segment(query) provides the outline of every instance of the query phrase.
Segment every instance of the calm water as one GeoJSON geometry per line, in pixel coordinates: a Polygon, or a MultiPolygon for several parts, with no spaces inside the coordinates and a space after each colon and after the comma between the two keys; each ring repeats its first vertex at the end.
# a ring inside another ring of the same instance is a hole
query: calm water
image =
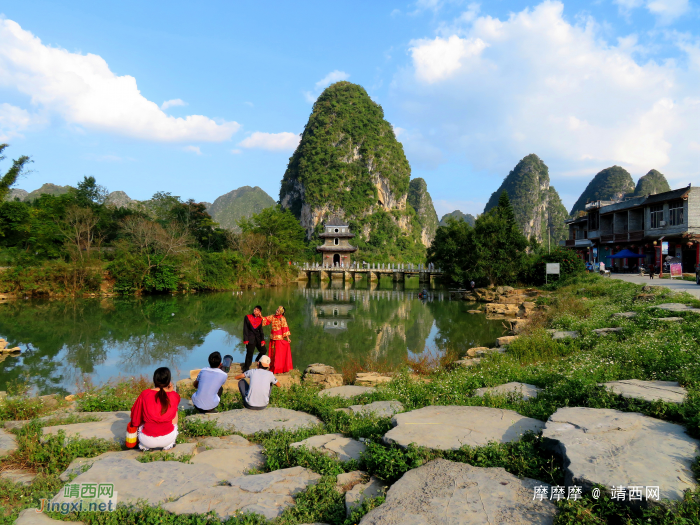
{"type": "Polygon", "coordinates": [[[469,305],[461,301],[450,301],[446,291],[434,288],[428,301],[418,299],[418,289],[385,283],[365,288],[312,282],[308,285],[250,291],[237,296],[230,292],[190,295],[68,300],[22,300],[0,305],[0,336],[24,351],[20,358],[9,357],[0,363],[0,390],[5,390],[9,381],[27,379],[40,394],[74,392],[76,383],[87,374],[96,385],[119,376],[150,375],[158,366],[169,366],[176,378],[188,377],[190,369],[206,366],[207,356],[215,349],[243,362],[242,319],[257,304],[262,305],[264,315],[271,314],[279,304],[285,305],[292,335],[292,351],[295,368],[302,369],[310,363],[321,362],[339,367],[347,360],[369,356],[398,365],[409,355],[454,349],[462,352],[471,347],[492,344],[504,331],[501,321],[489,321],[482,315],[468,315],[469,305]]]}

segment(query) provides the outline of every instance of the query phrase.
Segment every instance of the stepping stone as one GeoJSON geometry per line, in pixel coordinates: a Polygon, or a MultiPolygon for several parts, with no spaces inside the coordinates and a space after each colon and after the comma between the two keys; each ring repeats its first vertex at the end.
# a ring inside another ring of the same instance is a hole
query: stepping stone
{"type": "Polygon", "coordinates": [[[366,472],[358,470],[337,475],[336,482],[336,487],[338,491],[342,493],[348,491],[357,484],[362,482],[368,480],[369,477],[366,472]]]}
{"type": "Polygon", "coordinates": [[[600,336],[604,336],[610,333],[618,333],[623,331],[623,327],[617,327],[615,328],[604,328],[596,329],[592,330],[594,333],[600,336]]]}
{"type": "Polygon", "coordinates": [[[700,442],[686,435],[684,427],[637,413],[627,413],[611,409],[577,408],[559,408],[548,420],[543,436],[551,448],[565,459],[565,485],[581,485],[585,491],[591,489],[593,484],[608,486],[659,486],[661,499],[681,500],[686,489],[694,490],[697,486],[691,467],[700,450],[700,442]]]}
{"type": "Polygon", "coordinates": [[[504,443],[519,440],[522,434],[527,431],[538,432],[544,428],[544,423],[538,420],[525,417],[514,411],[487,407],[465,406],[429,406],[417,410],[395,415],[392,419],[393,429],[386,433],[382,440],[387,444],[396,444],[405,448],[411,443],[433,449],[446,450],[456,450],[465,445],[473,447],[486,445],[490,442],[504,443]]]}
{"type": "Polygon", "coordinates": [[[0,457],[6,456],[12,452],[17,449],[17,445],[15,436],[13,434],[2,429],[0,429],[0,457]]]}
{"type": "Polygon", "coordinates": [[[505,336],[497,338],[496,343],[497,346],[500,347],[506,346],[516,340],[519,336],[515,335],[513,336],[505,336]]]}
{"type": "Polygon", "coordinates": [[[337,409],[335,411],[342,411],[349,414],[364,415],[373,414],[378,417],[390,417],[404,409],[403,405],[399,402],[394,400],[388,401],[378,401],[370,403],[366,405],[351,405],[350,407],[337,409]]]}
{"type": "Polygon", "coordinates": [[[391,381],[392,377],[373,372],[367,373],[357,373],[355,381],[355,385],[358,386],[374,387],[380,384],[387,383],[391,381]]]}
{"type": "MultiPolygon", "coordinates": [[[[66,469],[59,477],[63,481],[68,482],[72,476],[77,476],[89,470],[95,462],[103,460],[107,458],[130,459],[135,459],[141,456],[144,453],[136,449],[131,449],[124,451],[115,451],[107,452],[91,458],[83,458],[79,457],[73,460],[66,469]]],[[[176,448],[179,448],[179,444],[176,448]]]]}
{"type": "Polygon", "coordinates": [[[684,318],[680,317],[667,317],[663,318],[657,318],[658,321],[671,322],[680,322],[684,321],[684,318]]]}
{"type": "Polygon", "coordinates": [[[687,391],[676,382],[666,381],[645,381],[632,379],[605,383],[601,385],[610,389],[615,393],[627,398],[634,398],[652,402],[658,400],[679,404],[684,402],[687,396],[687,391]]]}
{"type": "Polygon", "coordinates": [[[376,388],[362,386],[348,385],[336,387],[323,390],[317,394],[321,397],[340,397],[345,399],[349,399],[362,394],[375,392],[376,388]]]}
{"type": "Polygon", "coordinates": [[[226,448],[221,448],[200,452],[191,459],[190,463],[207,467],[208,471],[215,475],[218,480],[229,480],[234,479],[245,474],[252,469],[258,469],[263,467],[265,463],[265,459],[262,453],[262,446],[249,443],[247,446],[242,446],[226,448]]]}
{"type": "Polygon", "coordinates": [[[693,308],[687,305],[680,303],[663,303],[663,304],[651,306],[648,308],[653,308],[660,309],[673,312],[687,312],[700,313],[700,308],[693,308]]]}
{"type": "MultiPolygon", "coordinates": [[[[47,516],[46,514],[37,512],[37,508],[28,508],[21,511],[17,519],[14,523],[16,525],[51,525],[66,524],[66,521],[55,520],[47,516]]],[[[69,525],[84,525],[84,522],[71,521],[69,525]]]]}
{"type": "Polygon", "coordinates": [[[319,363],[315,363],[308,366],[304,371],[302,379],[303,383],[310,383],[326,388],[338,387],[343,385],[343,379],[342,374],[338,374],[333,367],[319,363]]]}
{"type": "Polygon", "coordinates": [[[161,505],[165,510],[178,514],[204,514],[212,511],[224,520],[239,513],[250,512],[260,514],[269,519],[273,519],[281,515],[286,508],[294,505],[294,495],[317,483],[322,476],[299,466],[262,474],[242,476],[229,481],[229,485],[191,489],[199,485],[193,482],[190,486],[190,492],[175,501],[161,505]]]}
{"type": "Polygon", "coordinates": [[[205,421],[215,421],[218,428],[236,431],[247,435],[251,435],[257,432],[264,432],[272,430],[296,430],[322,424],[320,419],[306,413],[283,408],[268,407],[263,410],[238,409],[212,414],[199,414],[189,416],[185,419],[199,419],[205,421]]]}
{"type": "Polygon", "coordinates": [[[508,383],[493,387],[485,387],[476,390],[474,395],[481,397],[487,392],[491,395],[499,395],[508,394],[513,392],[522,394],[523,400],[534,399],[543,390],[533,385],[516,382],[510,382],[508,383]]]}
{"type": "Polygon", "coordinates": [[[30,485],[35,478],[36,478],[37,474],[28,470],[20,469],[14,469],[12,470],[7,470],[0,472],[0,478],[8,480],[15,483],[26,485],[30,485]]]}
{"type": "MultiPolygon", "coordinates": [[[[74,479],[73,483],[113,483],[118,496],[118,503],[135,503],[139,500],[146,500],[148,504],[154,505],[177,498],[192,492],[193,487],[214,487],[219,481],[207,465],[186,464],[178,461],[156,461],[148,463],[142,463],[132,458],[112,456],[95,462],[91,468],[74,479]]],[[[66,501],[62,491],[51,501],[59,503],[66,501]]]]}
{"type": "Polygon", "coordinates": [[[552,339],[555,340],[563,340],[569,338],[574,339],[579,337],[579,333],[576,331],[554,331],[552,335],[552,339]]]}
{"type": "Polygon", "coordinates": [[[618,317],[630,319],[635,317],[639,314],[636,312],[618,312],[620,313],[615,313],[611,316],[614,318],[614,317],[618,317]]]}
{"type": "Polygon", "coordinates": [[[481,358],[473,358],[469,359],[464,359],[453,362],[455,366],[464,367],[470,367],[478,364],[481,362],[481,358]]]}
{"type": "Polygon", "coordinates": [[[243,447],[247,447],[251,445],[249,441],[241,436],[233,434],[221,437],[215,437],[199,438],[197,445],[198,447],[197,452],[204,452],[205,450],[238,448],[243,447]]]}
{"type": "Polygon", "coordinates": [[[345,500],[346,516],[349,517],[355,508],[361,506],[363,501],[368,498],[378,497],[384,495],[386,487],[382,482],[373,476],[372,476],[368,483],[359,483],[357,484],[345,493],[345,500]]]}
{"type": "Polygon", "coordinates": [[[127,425],[130,420],[130,412],[126,411],[120,411],[116,412],[95,412],[90,414],[102,419],[100,421],[83,423],[60,425],[44,427],[43,432],[44,436],[57,434],[60,430],[64,430],[67,438],[98,438],[118,442],[124,445],[127,425]]]}
{"type": "Polygon", "coordinates": [[[290,446],[294,448],[304,447],[310,450],[316,450],[324,454],[336,458],[341,461],[359,460],[361,455],[367,447],[362,443],[353,439],[345,437],[341,434],[325,434],[311,437],[299,442],[293,443],[290,446]]]}
{"type": "Polygon", "coordinates": [[[437,458],[418,468],[406,472],[387,492],[385,503],[371,511],[362,518],[359,525],[411,524],[480,525],[484,524],[503,525],[552,525],[556,514],[556,506],[546,499],[542,501],[533,499],[535,486],[550,486],[529,478],[520,479],[501,468],[482,468],[437,458]]]}

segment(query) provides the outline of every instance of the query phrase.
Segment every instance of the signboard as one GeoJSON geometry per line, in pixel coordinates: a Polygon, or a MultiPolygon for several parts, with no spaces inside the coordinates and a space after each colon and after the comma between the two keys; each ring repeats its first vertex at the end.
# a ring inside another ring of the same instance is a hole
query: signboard
{"type": "Polygon", "coordinates": [[[671,263],[669,269],[670,267],[670,274],[672,278],[675,277],[682,277],[682,264],[680,263],[671,263]]]}
{"type": "Polygon", "coordinates": [[[559,275],[560,273],[560,263],[546,263],[546,274],[552,274],[559,275]]]}
{"type": "Polygon", "coordinates": [[[668,242],[662,241],[661,245],[662,255],[667,255],[668,253],[668,242]]]}
{"type": "Polygon", "coordinates": [[[597,247],[593,247],[593,256],[594,260],[597,259],[598,255],[598,249],[597,247]]]}

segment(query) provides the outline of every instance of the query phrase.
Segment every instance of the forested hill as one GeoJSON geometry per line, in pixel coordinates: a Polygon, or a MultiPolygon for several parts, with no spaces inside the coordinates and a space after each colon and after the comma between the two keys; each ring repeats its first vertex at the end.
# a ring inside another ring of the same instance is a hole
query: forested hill
{"type": "Polygon", "coordinates": [[[652,169],[638,180],[634,194],[636,196],[642,196],[671,191],[671,189],[664,175],[655,169],[652,169]]]}
{"type": "Polygon", "coordinates": [[[446,226],[448,218],[453,218],[456,220],[462,220],[466,222],[473,227],[476,219],[473,215],[469,214],[465,214],[459,210],[454,211],[444,215],[440,220],[439,225],[442,226],[446,226]]]}
{"type": "Polygon", "coordinates": [[[244,186],[218,197],[206,210],[210,214],[214,221],[218,223],[220,227],[238,232],[241,230],[237,223],[242,219],[250,217],[254,214],[260,213],[264,209],[274,206],[276,201],[259,187],[244,186]]]}
{"type": "Polygon", "coordinates": [[[593,178],[574,205],[571,211],[571,216],[575,216],[578,211],[584,210],[587,202],[599,200],[616,200],[621,198],[626,194],[635,192],[635,186],[631,175],[623,168],[619,166],[612,166],[601,171],[593,178]]]}
{"type": "Polygon", "coordinates": [[[539,243],[547,239],[547,226],[551,226],[552,241],[557,242],[564,238],[563,220],[568,216],[559,196],[555,189],[550,186],[548,167],[536,154],[530,154],[523,158],[508,175],[500,186],[491,196],[484,210],[486,212],[497,206],[500,196],[503,191],[507,193],[514,211],[517,223],[521,231],[528,239],[534,236],[539,243]]]}
{"type": "Polygon", "coordinates": [[[433,239],[438,226],[438,218],[430,195],[427,188],[427,184],[424,179],[420,178],[412,179],[409,185],[408,202],[416,212],[418,220],[421,225],[421,240],[425,246],[429,246],[433,239]]]}

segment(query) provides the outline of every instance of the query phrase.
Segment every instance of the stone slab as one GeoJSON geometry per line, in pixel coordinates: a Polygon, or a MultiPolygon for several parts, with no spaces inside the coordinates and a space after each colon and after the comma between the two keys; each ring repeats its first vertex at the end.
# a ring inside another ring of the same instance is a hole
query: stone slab
{"type": "Polygon", "coordinates": [[[12,470],[5,470],[0,473],[0,478],[16,483],[25,485],[29,485],[36,478],[37,474],[31,471],[23,469],[14,469],[12,470]]]}
{"type": "Polygon", "coordinates": [[[17,449],[17,445],[15,435],[5,430],[0,429],[0,457],[6,456],[12,452],[17,449]]]}
{"type": "MultiPolygon", "coordinates": [[[[178,498],[193,491],[197,487],[214,487],[219,481],[206,465],[187,464],[177,461],[156,461],[148,463],[141,463],[132,458],[111,456],[95,462],[91,468],[74,479],[73,483],[114,483],[114,489],[118,494],[118,503],[135,503],[139,500],[146,500],[148,504],[155,505],[174,498],[178,498]]],[[[66,500],[62,491],[51,501],[60,503],[66,500]]]]}
{"type": "MultiPolygon", "coordinates": [[[[66,524],[66,521],[55,520],[43,513],[37,512],[37,508],[27,508],[20,512],[19,517],[15,521],[15,525],[51,525],[66,524]]],[[[84,522],[71,521],[69,525],[84,525],[84,522]]]]}
{"type": "Polygon", "coordinates": [[[346,408],[336,409],[339,411],[343,411],[350,414],[361,415],[366,415],[373,414],[378,417],[389,417],[403,410],[404,408],[400,402],[393,400],[387,401],[378,401],[363,405],[352,405],[346,408]]]}
{"type": "Polygon", "coordinates": [[[684,304],[680,303],[662,303],[664,304],[654,305],[648,308],[653,308],[660,309],[673,312],[687,312],[700,313],[700,308],[694,308],[684,304]]]}
{"type": "Polygon", "coordinates": [[[359,373],[356,375],[355,384],[356,386],[360,386],[373,387],[381,384],[390,382],[392,379],[392,377],[384,375],[374,372],[368,372],[366,373],[359,373]]]}
{"type": "Polygon", "coordinates": [[[234,434],[221,437],[212,437],[200,438],[197,443],[198,451],[202,451],[209,449],[227,449],[244,447],[248,447],[252,444],[248,440],[239,435],[234,434]]]}
{"type": "Polygon", "coordinates": [[[190,460],[191,464],[206,466],[209,472],[213,474],[219,481],[234,479],[245,474],[252,469],[258,469],[263,467],[265,463],[265,459],[262,453],[263,448],[259,445],[251,445],[226,448],[219,448],[201,452],[195,456],[190,460]]]}
{"type": "Polygon", "coordinates": [[[296,443],[289,445],[293,448],[305,447],[310,450],[316,450],[320,452],[336,458],[341,461],[358,460],[366,448],[364,444],[353,439],[345,437],[341,434],[325,434],[311,437],[296,443]]]}
{"type": "Polygon", "coordinates": [[[579,333],[576,331],[554,331],[552,334],[553,341],[554,340],[575,339],[579,337],[579,333]]]}
{"type": "Polygon", "coordinates": [[[455,366],[464,367],[469,367],[474,366],[480,363],[481,362],[481,358],[472,358],[468,359],[464,359],[453,362],[455,366]]]}
{"type": "Polygon", "coordinates": [[[492,395],[499,395],[508,394],[513,392],[522,394],[523,400],[534,399],[542,390],[542,389],[533,385],[516,382],[511,382],[493,387],[485,387],[476,390],[474,395],[481,397],[487,392],[492,395]]]}
{"type": "Polygon", "coordinates": [[[645,381],[633,379],[609,382],[601,385],[610,389],[617,394],[624,396],[622,397],[640,399],[652,402],[658,400],[679,404],[685,401],[687,394],[687,390],[678,383],[669,381],[645,381]]]}
{"type": "Polygon", "coordinates": [[[557,508],[549,500],[533,501],[534,487],[545,484],[529,478],[520,479],[500,468],[484,468],[438,459],[405,473],[387,492],[385,503],[371,511],[362,518],[359,525],[481,525],[485,524],[500,525],[553,525],[557,508]]]}
{"type": "Polygon", "coordinates": [[[684,321],[684,318],[680,317],[665,317],[664,318],[660,318],[656,319],[659,321],[668,322],[680,322],[684,321]]]}
{"type": "Polygon", "coordinates": [[[576,407],[558,409],[549,419],[543,434],[546,443],[558,454],[564,458],[566,485],[578,485],[589,491],[595,483],[607,486],[660,486],[661,499],[680,500],[683,496],[683,491],[698,487],[690,467],[700,452],[700,441],[690,438],[682,426],[635,413],[628,413],[615,410],[576,407]]]}
{"type": "Polygon", "coordinates": [[[393,428],[385,434],[383,441],[388,444],[394,443],[404,448],[411,443],[429,448],[443,450],[456,450],[465,445],[474,447],[486,445],[490,442],[504,443],[519,440],[522,434],[527,431],[538,432],[544,428],[544,423],[538,420],[525,417],[514,411],[487,407],[467,406],[429,406],[420,409],[395,415],[392,419],[393,428]]]}
{"type": "Polygon", "coordinates": [[[71,438],[75,437],[86,438],[97,438],[124,443],[127,425],[130,420],[130,412],[126,411],[120,411],[116,412],[95,412],[90,414],[96,417],[100,417],[101,421],[94,422],[60,425],[44,427],[43,432],[44,436],[56,434],[61,430],[65,431],[66,437],[71,438]]]}
{"type": "Polygon", "coordinates": [[[353,397],[367,393],[372,393],[376,391],[376,388],[362,386],[350,385],[335,387],[323,390],[317,394],[321,397],[340,397],[345,399],[349,399],[353,397]]]}
{"type": "Polygon", "coordinates": [[[368,480],[368,476],[367,473],[359,470],[337,475],[336,482],[336,487],[340,493],[345,492],[350,489],[357,484],[368,480]]]}
{"type": "Polygon", "coordinates": [[[306,413],[278,407],[268,407],[263,410],[238,409],[212,414],[199,414],[187,416],[187,419],[200,419],[206,421],[215,421],[217,427],[239,432],[246,435],[251,435],[257,432],[264,432],[272,430],[296,430],[321,424],[321,419],[306,413]]]}
{"type": "Polygon", "coordinates": [[[144,453],[136,449],[131,449],[124,451],[112,451],[90,458],[85,458],[79,457],[74,459],[59,477],[63,481],[69,481],[71,477],[75,477],[90,469],[94,463],[110,457],[124,459],[135,459],[141,456],[144,453]]]}
{"type": "Polygon", "coordinates": [[[636,317],[639,314],[636,312],[620,312],[612,314],[614,315],[611,316],[614,317],[628,318],[628,319],[636,317]]]}
{"type": "Polygon", "coordinates": [[[613,328],[603,328],[591,330],[594,331],[592,332],[600,336],[604,336],[609,334],[612,333],[618,333],[623,331],[623,327],[617,327],[613,328]]]}
{"type": "Polygon", "coordinates": [[[263,474],[243,476],[230,480],[228,486],[221,486],[197,488],[175,501],[164,504],[163,509],[176,514],[204,514],[212,511],[222,519],[226,519],[240,512],[252,512],[260,514],[269,519],[273,519],[281,515],[284,510],[294,504],[293,496],[311,485],[317,484],[321,476],[307,469],[300,467],[294,467],[263,474]]]}
{"type": "Polygon", "coordinates": [[[386,485],[372,475],[368,483],[359,483],[357,484],[345,493],[345,500],[346,516],[349,517],[354,509],[362,504],[363,501],[368,498],[372,498],[384,495],[386,489],[386,485]]]}

